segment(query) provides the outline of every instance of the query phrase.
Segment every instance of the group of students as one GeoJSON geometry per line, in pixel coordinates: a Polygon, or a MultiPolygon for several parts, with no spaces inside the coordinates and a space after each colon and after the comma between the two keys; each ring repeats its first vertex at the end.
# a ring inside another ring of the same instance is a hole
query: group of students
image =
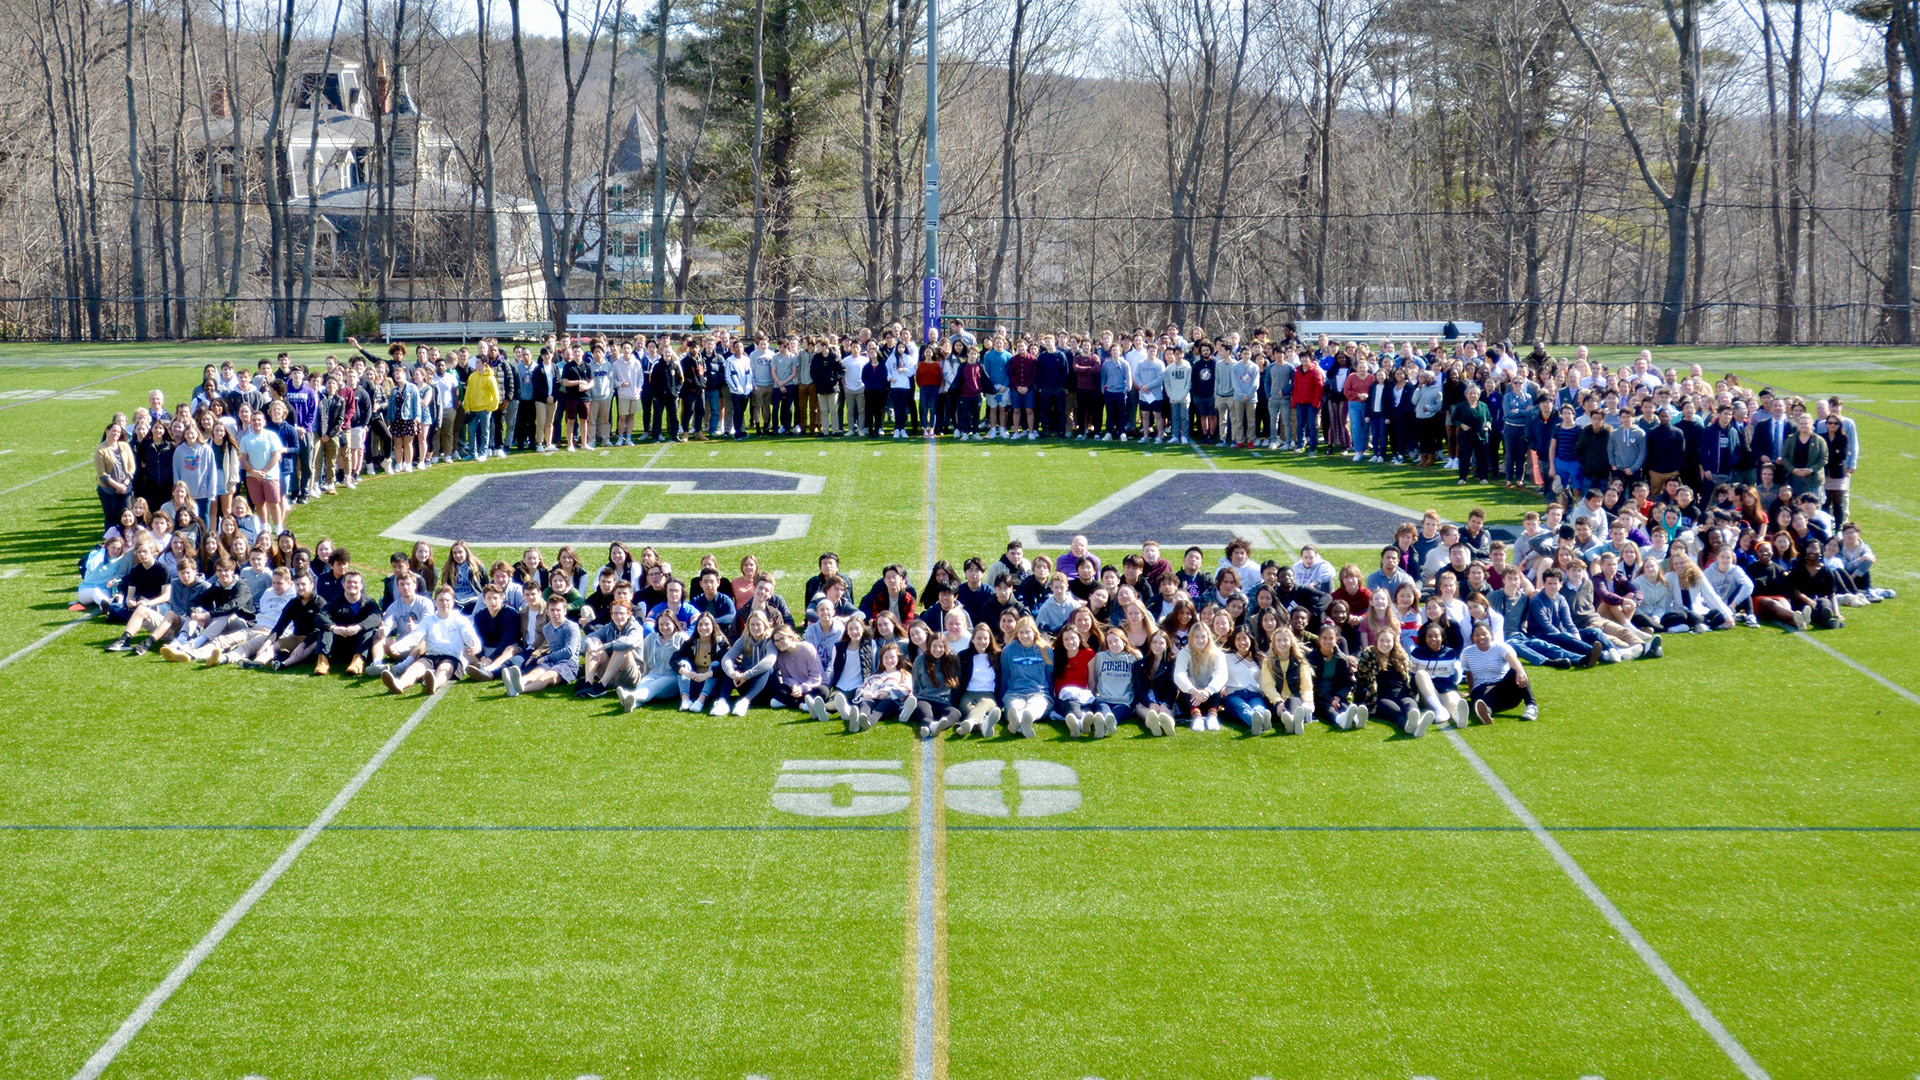
{"type": "Polygon", "coordinates": [[[1028,365],[996,382],[1000,336],[982,354],[963,336],[918,350],[900,329],[807,343],[864,378],[874,359],[959,362],[958,382],[851,406],[847,430],[864,431],[881,410],[970,434],[1030,435],[1057,410],[1082,437],[1249,438],[1268,414],[1272,439],[1313,448],[1321,419],[1361,457],[1420,446],[1472,473],[1501,428],[1510,484],[1539,484],[1552,501],[1502,542],[1476,510],[1461,528],[1432,513],[1400,527],[1372,572],[1333,567],[1307,547],[1297,562],[1254,564],[1238,540],[1211,573],[1197,547],[1171,568],[1152,545],[1107,567],[1080,542],[1054,560],[1013,548],[990,563],[939,564],[920,593],[895,566],[861,596],[826,556],[796,619],[751,556],[730,579],[711,555],[684,581],[649,548],[634,557],[617,542],[593,575],[572,548],[483,566],[462,542],[440,563],[425,542],[392,556],[377,599],[346,553],[324,539],[307,549],[285,525],[291,504],[382,464],[492,457],[523,433],[529,449],[552,449],[556,422],[572,445],[629,441],[635,419],[677,435],[685,394],[640,407],[670,368],[745,362],[739,429],[839,431],[842,396],[775,363],[766,395],[756,389],[768,345],[709,335],[692,342],[550,343],[541,362],[483,341],[475,353],[361,356],[316,371],[264,361],[252,378],[209,366],[195,395],[170,412],[158,389],[132,419],[116,414],[95,457],[107,532],[83,560],[76,604],[128,624],[113,649],[139,653],[158,643],[170,659],[377,673],[397,692],[463,677],[501,678],[511,695],[565,685],[584,697],[617,694],[628,708],[678,691],[683,707],[740,713],[757,701],[797,706],[861,729],[886,716],[982,732],[1057,718],[1076,733],[1103,734],[1130,717],[1163,734],[1180,721],[1215,727],[1221,712],[1255,730],[1387,718],[1410,733],[1533,702],[1523,664],[1569,666],[1659,657],[1663,634],[1775,622],[1803,629],[1844,625],[1843,609],[1893,597],[1872,583],[1873,553],[1846,514],[1847,481],[1860,455],[1858,432],[1842,407],[1655,368],[1646,352],[1627,370],[1467,343],[1370,349],[1164,333],[1165,366],[1136,363],[1144,338],[1060,339],[1071,371],[1084,349],[1125,366],[1129,383],[1066,403],[1026,396],[1028,365]],[[1167,373],[1206,364],[1294,372],[1270,414],[1236,389],[1228,412],[1172,411],[1201,400],[1167,373]],[[1392,363],[1390,389],[1411,382],[1460,395],[1470,421],[1380,435],[1380,364],[1392,363]],[[1353,396],[1345,413],[1301,396],[1302,376],[1353,396]],[[597,399],[602,364],[620,370],[597,399]],[[1109,430],[1084,426],[1097,406],[1109,430]],[[1504,398],[1500,420],[1480,415],[1504,398]]]}

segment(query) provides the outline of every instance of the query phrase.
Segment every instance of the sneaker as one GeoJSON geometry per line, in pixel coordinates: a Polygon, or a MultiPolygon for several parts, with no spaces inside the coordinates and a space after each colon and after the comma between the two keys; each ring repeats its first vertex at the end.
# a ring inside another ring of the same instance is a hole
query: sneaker
{"type": "Polygon", "coordinates": [[[190,654],[176,644],[170,642],[160,647],[159,651],[161,656],[171,662],[181,663],[188,662],[191,658],[190,654]]]}
{"type": "Polygon", "coordinates": [[[1037,440],[1038,436],[1038,431],[1030,431],[1026,434],[1029,441],[1037,440]]]}
{"type": "Polygon", "coordinates": [[[1525,707],[1521,715],[1521,720],[1526,721],[1532,721],[1537,719],[1538,715],[1538,708],[1536,704],[1530,702],[1525,707]]]}
{"type": "Polygon", "coordinates": [[[1070,737],[1081,737],[1083,730],[1083,722],[1081,716],[1070,711],[1062,715],[1063,722],[1070,737]]]}
{"type": "Polygon", "coordinates": [[[1311,710],[1303,703],[1291,710],[1287,718],[1290,723],[1288,729],[1294,735],[1304,734],[1305,725],[1311,721],[1311,710]]]}
{"type": "Polygon", "coordinates": [[[615,690],[622,712],[630,713],[636,709],[639,703],[637,692],[629,687],[621,686],[615,690]]]}
{"type": "Polygon", "coordinates": [[[711,709],[711,715],[718,717],[731,715],[732,711],[729,703],[723,700],[716,700],[711,709]]]}
{"type": "Polygon", "coordinates": [[[1662,636],[1655,634],[1648,643],[1642,658],[1651,659],[1660,659],[1664,654],[1662,636]]]}
{"type": "Polygon", "coordinates": [[[522,690],[522,670],[516,666],[509,666],[503,669],[502,675],[506,696],[511,697],[518,696],[522,690]]]}
{"type": "Polygon", "coordinates": [[[1222,730],[1217,712],[1209,712],[1206,717],[1206,730],[1209,732],[1217,732],[1222,730]]]}
{"type": "Polygon", "coordinates": [[[592,699],[596,699],[603,698],[614,689],[606,684],[594,683],[587,686],[585,696],[592,699]]]}
{"type": "Polygon", "coordinates": [[[1272,731],[1271,712],[1263,707],[1257,707],[1251,711],[1249,729],[1251,734],[1259,735],[1272,731]]]}
{"type": "Polygon", "coordinates": [[[1436,714],[1430,711],[1416,711],[1409,721],[1406,728],[1406,735],[1416,739],[1422,737],[1435,718],[1436,714]]]}
{"type": "Polygon", "coordinates": [[[1452,726],[1457,729],[1467,727],[1468,704],[1465,700],[1456,698],[1449,707],[1449,719],[1452,726]]]}
{"type": "Polygon", "coordinates": [[[401,694],[402,690],[391,670],[381,673],[381,679],[388,691],[394,694],[401,694]]]}
{"type": "Polygon", "coordinates": [[[131,651],[132,645],[131,635],[124,634],[104,648],[109,652],[126,652],[131,651]]]}
{"type": "Polygon", "coordinates": [[[365,673],[375,676],[383,676],[389,669],[391,665],[384,661],[377,661],[364,668],[365,673]]]}
{"type": "MultiPolygon", "coordinates": [[[[314,673],[317,675],[325,675],[330,673],[330,658],[323,652],[316,657],[314,665],[314,673]]],[[[360,659],[356,657],[356,662],[360,659]]]]}
{"type": "Polygon", "coordinates": [[[1482,724],[1491,724],[1493,719],[1491,710],[1487,701],[1483,699],[1473,703],[1473,713],[1478,722],[1482,724]]]}
{"type": "Polygon", "coordinates": [[[1572,660],[1562,657],[1556,657],[1547,660],[1544,666],[1555,669],[1562,670],[1566,670],[1572,668],[1574,664],[1572,660]]]}
{"type": "Polygon", "coordinates": [[[1004,711],[998,704],[990,707],[983,719],[980,721],[978,730],[980,735],[990,737],[994,734],[1004,715],[1004,711]]]}
{"type": "Polygon", "coordinates": [[[1591,668],[1600,663],[1606,650],[1604,644],[1596,641],[1592,646],[1588,656],[1579,662],[1579,666],[1583,668],[1591,668]]]}
{"type": "Polygon", "coordinates": [[[131,649],[132,656],[143,656],[147,654],[153,646],[150,640],[143,640],[134,644],[131,649]]]}
{"type": "Polygon", "coordinates": [[[427,696],[432,696],[439,688],[439,684],[436,671],[429,669],[422,679],[422,684],[424,692],[427,696]]]}
{"type": "Polygon", "coordinates": [[[1191,730],[1197,732],[1203,732],[1207,730],[1205,718],[1197,711],[1194,711],[1190,717],[1189,725],[1191,730]]]}
{"type": "Polygon", "coordinates": [[[825,700],[817,696],[808,699],[805,707],[810,716],[816,721],[825,722],[827,718],[825,700]]]}
{"type": "Polygon", "coordinates": [[[732,714],[735,717],[746,717],[750,706],[750,699],[743,697],[738,699],[733,703],[732,714]]]}
{"type": "Polygon", "coordinates": [[[1792,616],[1795,627],[1801,631],[1807,631],[1811,624],[1811,614],[1810,609],[1795,610],[1792,616]]]}

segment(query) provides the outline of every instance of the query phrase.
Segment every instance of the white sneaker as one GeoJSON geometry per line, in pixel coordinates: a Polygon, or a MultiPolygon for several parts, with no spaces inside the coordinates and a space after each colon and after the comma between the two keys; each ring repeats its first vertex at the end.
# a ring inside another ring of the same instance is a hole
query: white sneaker
{"type": "Polygon", "coordinates": [[[1037,431],[1029,431],[1027,436],[1030,441],[1037,440],[1038,436],[1037,431]]]}
{"type": "Polygon", "coordinates": [[[731,709],[728,703],[723,699],[716,700],[711,710],[711,715],[718,717],[731,715],[731,709]]]}
{"type": "Polygon", "coordinates": [[[1251,712],[1249,729],[1251,734],[1259,735],[1272,731],[1271,712],[1264,707],[1257,707],[1251,712]]]}
{"type": "Polygon", "coordinates": [[[743,697],[733,702],[732,715],[736,717],[743,717],[747,715],[750,704],[750,699],[743,697]]]}
{"type": "Polygon", "coordinates": [[[825,700],[817,696],[808,699],[806,703],[806,710],[814,720],[822,722],[827,721],[826,706],[825,700]]]}
{"type": "Polygon", "coordinates": [[[1417,712],[1408,725],[1406,733],[1411,737],[1418,738],[1424,735],[1435,714],[1429,711],[1417,712]]]}
{"type": "Polygon", "coordinates": [[[518,696],[522,691],[522,670],[516,666],[508,666],[502,670],[502,680],[505,685],[506,695],[510,697],[518,696]]]}
{"type": "Polygon", "coordinates": [[[1291,722],[1290,732],[1296,735],[1303,734],[1305,726],[1311,719],[1311,711],[1303,702],[1292,710],[1289,718],[1291,722]]]}
{"type": "Polygon", "coordinates": [[[1454,728],[1463,728],[1467,727],[1468,707],[1466,699],[1456,699],[1449,707],[1449,719],[1454,728]]]}
{"type": "Polygon", "coordinates": [[[1081,737],[1084,727],[1082,717],[1071,712],[1063,714],[1062,719],[1070,737],[1081,737]]]}
{"type": "Polygon", "coordinates": [[[975,730],[979,736],[988,737],[993,735],[1003,715],[1002,707],[995,705],[990,707],[981,720],[977,722],[975,730]]]}
{"type": "Polygon", "coordinates": [[[1209,714],[1206,718],[1206,730],[1210,732],[1217,732],[1222,730],[1220,722],[1217,713],[1215,714],[1209,714]]]}
{"type": "Polygon", "coordinates": [[[635,710],[639,702],[637,692],[630,688],[623,686],[618,686],[615,691],[623,712],[631,712],[635,710]]]}
{"type": "Polygon", "coordinates": [[[1207,730],[1206,721],[1204,715],[1193,715],[1190,721],[1190,730],[1197,732],[1203,732],[1207,730]]]}
{"type": "Polygon", "coordinates": [[[679,707],[679,711],[694,711],[694,706],[692,700],[687,696],[683,695],[680,702],[679,707]]]}

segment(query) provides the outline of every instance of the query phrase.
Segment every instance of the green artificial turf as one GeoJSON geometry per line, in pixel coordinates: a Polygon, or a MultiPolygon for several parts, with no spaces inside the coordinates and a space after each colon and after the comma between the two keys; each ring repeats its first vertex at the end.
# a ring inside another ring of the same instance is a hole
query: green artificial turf
{"type": "MultiPolygon", "coordinates": [[[[496,683],[453,686],[122,1052],[108,1077],[884,1077],[910,1074],[921,841],[933,855],[939,1076],[1116,1077],[1738,1077],[1732,1063],[1444,734],[1411,741],[1386,729],[1253,740],[1238,731],[1074,742],[1044,725],[1037,740],[916,740],[895,724],[858,736],[772,710],[733,720],[547,695],[509,703],[496,683]],[[871,817],[802,817],[771,804],[785,761],[856,760],[918,788],[924,754],[936,779],[968,763],[1042,761],[1073,769],[1079,807],[1056,815],[1008,768],[998,792],[1010,815],[981,816],[993,792],[937,783],[929,838],[915,830],[921,806],[871,817]]],[[[1848,612],[1848,628],[1809,636],[1907,690],[1903,697],[1811,643],[1771,628],[1669,639],[1666,660],[1580,672],[1535,671],[1544,717],[1460,735],[1771,1077],[1908,1077],[1919,1071],[1920,705],[1905,608],[1918,596],[1920,353],[1860,350],[1662,350],[1661,360],[1853,402],[1865,450],[1854,505],[1898,601],[1848,612]]],[[[107,413],[190,390],[199,356],[248,356],[262,347],[0,347],[0,391],[96,388],[46,400],[0,397],[0,658],[40,645],[0,670],[0,1076],[71,1076],[425,701],[391,699],[375,681],[194,668],[99,652],[114,631],[92,622],[66,629],[76,560],[100,526],[86,461],[107,413]]],[[[1534,503],[1442,474],[1288,455],[1073,443],[950,443],[885,441],[774,439],[526,457],[379,478],[295,511],[303,542],[329,535],[371,568],[402,542],[380,535],[459,476],[547,467],[773,468],[825,477],[820,496],[707,497],[700,509],[811,513],[806,538],[718,552],[728,571],[751,549],[793,602],[819,551],[833,547],[864,587],[886,564],[997,555],[1011,525],[1056,523],[1156,468],[1280,469],[1409,508],[1511,519],[1534,503]]],[[[584,508],[611,521],[686,506],[637,488],[584,508]]],[[[1364,564],[1380,537],[1329,552],[1364,564]]],[[[662,550],[683,571],[700,553],[662,550]]]]}

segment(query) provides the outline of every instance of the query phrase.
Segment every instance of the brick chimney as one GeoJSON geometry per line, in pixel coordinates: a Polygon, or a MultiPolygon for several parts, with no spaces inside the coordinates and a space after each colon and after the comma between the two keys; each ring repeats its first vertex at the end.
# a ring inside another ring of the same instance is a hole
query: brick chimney
{"type": "Polygon", "coordinates": [[[230,119],[231,109],[227,86],[224,79],[216,78],[211,81],[209,92],[209,113],[212,119],[230,119]]]}
{"type": "Polygon", "coordinates": [[[392,96],[392,81],[389,75],[385,57],[376,59],[373,78],[373,107],[376,112],[383,115],[391,112],[392,96]]]}

